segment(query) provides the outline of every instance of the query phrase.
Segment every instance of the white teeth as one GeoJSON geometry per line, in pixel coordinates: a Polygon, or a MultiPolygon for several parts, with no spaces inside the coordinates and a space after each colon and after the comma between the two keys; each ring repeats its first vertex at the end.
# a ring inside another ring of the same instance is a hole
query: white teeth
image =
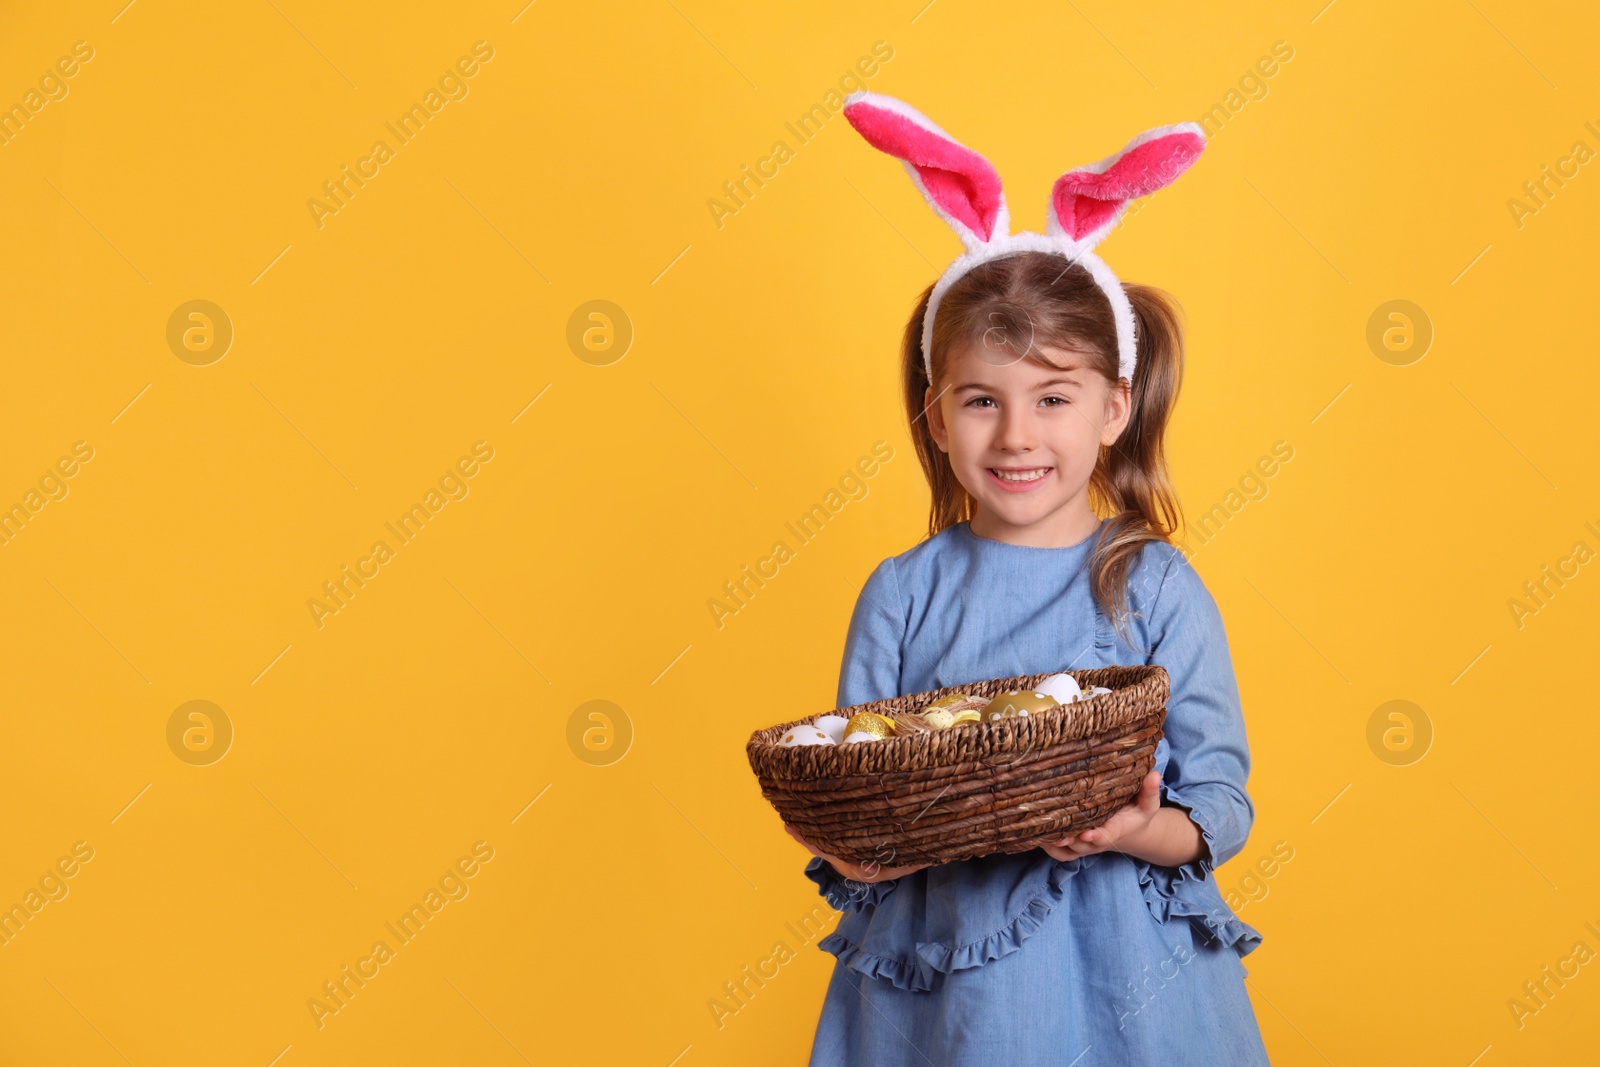
{"type": "Polygon", "coordinates": [[[1043,477],[1049,472],[1050,468],[1037,468],[1029,471],[1007,471],[992,469],[993,473],[1002,480],[1013,482],[1027,482],[1036,480],[1043,477]]]}

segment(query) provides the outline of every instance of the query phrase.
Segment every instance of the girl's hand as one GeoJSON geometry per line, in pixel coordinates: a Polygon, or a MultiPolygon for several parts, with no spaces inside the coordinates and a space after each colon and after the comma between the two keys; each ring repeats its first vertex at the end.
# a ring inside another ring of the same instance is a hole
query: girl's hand
{"type": "Polygon", "coordinates": [[[1076,858],[1108,851],[1124,851],[1118,846],[1130,843],[1146,831],[1160,808],[1160,791],[1161,775],[1152,769],[1142,781],[1140,791],[1133,802],[1115,812],[1101,826],[1067,836],[1054,843],[1040,846],[1050,855],[1060,861],[1069,861],[1076,858]]]}
{"type": "Polygon", "coordinates": [[[870,883],[892,880],[925,868],[928,864],[894,867],[885,867],[874,861],[859,865],[848,862],[819,850],[806,841],[793,827],[785,822],[785,830],[798,842],[814,855],[825,860],[844,878],[859,882],[870,883]]]}

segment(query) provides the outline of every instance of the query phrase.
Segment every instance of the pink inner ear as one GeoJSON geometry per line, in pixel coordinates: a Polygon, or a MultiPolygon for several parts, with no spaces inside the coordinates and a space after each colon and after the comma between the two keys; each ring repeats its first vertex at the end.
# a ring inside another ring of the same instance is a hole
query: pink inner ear
{"type": "Polygon", "coordinates": [[[1112,201],[1100,200],[1087,196],[1080,196],[1061,189],[1059,183],[1054,195],[1057,216],[1064,230],[1073,240],[1081,240],[1108,222],[1125,201],[1119,200],[1112,201]]]}
{"type": "Polygon", "coordinates": [[[974,232],[983,241],[991,240],[1001,203],[1002,187],[998,174],[989,162],[976,152],[924,128],[905,116],[860,102],[844,109],[848,120],[872,146],[913,165],[929,195],[940,208],[974,232]]]}
{"type": "Polygon", "coordinates": [[[1113,164],[1100,173],[1082,170],[1070,172],[1058,179],[1051,193],[1057,217],[1065,231],[1075,240],[1082,239],[1107,223],[1128,200],[1149,194],[1171,183],[1188,168],[1204,149],[1203,138],[1191,132],[1179,132],[1156,138],[1121,154],[1113,164]]]}

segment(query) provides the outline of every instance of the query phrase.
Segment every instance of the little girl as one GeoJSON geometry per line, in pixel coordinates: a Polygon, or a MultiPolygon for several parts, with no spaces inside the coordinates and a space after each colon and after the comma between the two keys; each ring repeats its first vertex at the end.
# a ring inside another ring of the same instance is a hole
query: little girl
{"type": "Polygon", "coordinates": [[[879,564],[866,582],[849,626],[837,699],[839,707],[986,679],[1125,664],[1160,664],[1171,677],[1163,739],[1137,797],[1100,826],[1028,850],[933,866],[895,866],[892,855],[860,866],[819,851],[790,830],[815,856],[804,872],[845,916],[820,946],[837,957],[810,1055],[813,1067],[1010,1067],[1014,1065],[1251,1065],[1267,1063],[1240,962],[1262,939],[1224,904],[1213,869],[1241,851],[1253,822],[1246,735],[1224,627],[1212,595],[1169,538],[1181,521],[1163,455],[1164,434],[1181,379],[1182,343],[1175,303],[1157,289],[1118,282],[1088,248],[1113,226],[1129,198],[1167,183],[1200,153],[1198,140],[1139,155],[1151,133],[1108,161],[1063,176],[1051,201],[1051,236],[1006,233],[1004,200],[989,165],[899,100],[858,92],[845,112],[872,144],[906,160],[920,188],[966,240],[969,252],[923,295],[906,327],[903,348],[904,399],[914,442],[932,492],[928,540],[879,564]]]}

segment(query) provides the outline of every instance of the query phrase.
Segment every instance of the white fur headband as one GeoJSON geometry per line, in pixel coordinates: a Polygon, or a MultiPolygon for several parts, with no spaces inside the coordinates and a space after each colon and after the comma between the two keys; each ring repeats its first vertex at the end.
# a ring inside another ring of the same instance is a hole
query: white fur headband
{"type": "Polygon", "coordinates": [[[847,97],[844,112],[849,122],[872,146],[901,160],[924,198],[961,239],[966,251],[950,264],[932,290],[923,323],[922,346],[925,369],[931,384],[931,345],[937,305],[953,282],[981,263],[1025,251],[1056,253],[1083,266],[1110,301],[1117,333],[1119,374],[1132,384],[1136,361],[1135,315],[1119,280],[1093,250],[1117,224],[1130,201],[1169,185],[1198,158],[1206,143],[1201,128],[1193,122],[1154,128],[1137,136],[1115,155],[1061,175],[1054,184],[1049,201],[1046,234],[1027,231],[1011,234],[1009,214],[998,173],[984,157],[960,144],[920,112],[896,98],[858,90],[847,97]]]}

